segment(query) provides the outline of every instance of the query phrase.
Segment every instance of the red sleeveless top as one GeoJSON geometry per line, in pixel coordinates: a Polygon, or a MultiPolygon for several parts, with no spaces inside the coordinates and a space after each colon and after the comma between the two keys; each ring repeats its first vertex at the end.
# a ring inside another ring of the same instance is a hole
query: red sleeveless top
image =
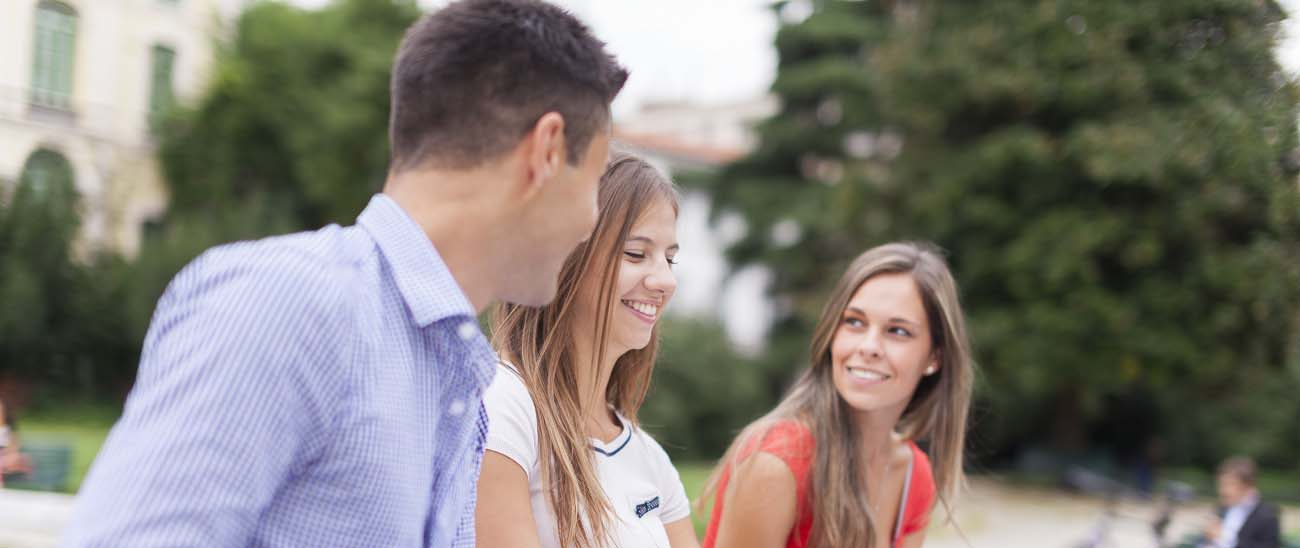
{"type": "MultiPolygon", "coordinates": [[[[811,512],[810,473],[814,461],[815,443],[811,430],[796,421],[786,420],[774,424],[765,434],[741,449],[738,459],[744,459],[756,452],[765,452],[780,458],[791,470],[796,480],[797,512],[796,522],[785,544],[786,548],[807,548],[814,519],[811,512]]],[[[925,453],[909,440],[913,456],[909,477],[905,482],[898,522],[893,527],[892,543],[896,545],[904,537],[926,528],[935,497],[935,488],[930,461],[925,453]]],[[[714,548],[731,469],[729,465],[723,470],[702,548],[714,548]]]]}

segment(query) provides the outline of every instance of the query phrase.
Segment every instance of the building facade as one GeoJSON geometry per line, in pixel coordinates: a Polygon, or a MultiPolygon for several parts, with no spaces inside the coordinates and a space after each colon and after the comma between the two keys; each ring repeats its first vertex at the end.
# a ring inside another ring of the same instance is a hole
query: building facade
{"type": "Polygon", "coordinates": [[[155,157],[156,149],[152,121],[177,101],[196,97],[202,90],[214,58],[213,46],[224,22],[238,12],[234,0],[6,0],[0,3],[0,201],[5,199],[20,181],[29,181],[35,191],[53,184],[69,185],[76,191],[82,222],[78,251],[107,249],[133,256],[138,250],[143,224],[163,213],[168,198],[155,157]]]}

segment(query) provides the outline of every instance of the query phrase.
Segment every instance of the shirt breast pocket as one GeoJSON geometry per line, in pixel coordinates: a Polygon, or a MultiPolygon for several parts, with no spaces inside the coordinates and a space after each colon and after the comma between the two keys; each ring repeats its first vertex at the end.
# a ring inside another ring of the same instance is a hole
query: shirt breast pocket
{"type": "Polygon", "coordinates": [[[622,547],[651,548],[671,548],[662,519],[662,496],[656,491],[638,491],[626,495],[625,507],[621,513],[630,523],[627,532],[631,538],[625,538],[622,547]]]}

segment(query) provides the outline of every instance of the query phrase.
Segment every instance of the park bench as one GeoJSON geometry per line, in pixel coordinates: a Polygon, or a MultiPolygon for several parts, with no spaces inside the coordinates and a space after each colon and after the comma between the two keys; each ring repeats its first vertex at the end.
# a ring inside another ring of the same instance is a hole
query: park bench
{"type": "Polygon", "coordinates": [[[21,489],[60,492],[66,489],[72,465],[72,448],[68,444],[53,442],[29,442],[22,445],[21,451],[30,461],[32,468],[31,473],[4,475],[4,487],[21,489]]]}

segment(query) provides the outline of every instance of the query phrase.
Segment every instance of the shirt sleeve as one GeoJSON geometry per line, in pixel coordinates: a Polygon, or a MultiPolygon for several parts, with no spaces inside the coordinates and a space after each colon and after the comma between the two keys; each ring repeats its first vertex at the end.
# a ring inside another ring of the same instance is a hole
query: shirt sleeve
{"type": "Polygon", "coordinates": [[[500,366],[488,390],[484,392],[483,403],[488,415],[488,432],[485,449],[499,453],[516,462],[531,480],[538,469],[538,446],[537,419],[534,403],[522,379],[508,367],[500,366]]]}
{"type": "Polygon", "coordinates": [[[663,523],[672,523],[690,516],[690,501],[686,493],[678,472],[672,463],[670,458],[658,443],[648,434],[638,429],[638,434],[642,436],[650,450],[652,462],[651,466],[655,473],[655,478],[662,500],[660,516],[663,523]]]}
{"type": "Polygon", "coordinates": [[[339,369],[346,345],[339,283],[333,283],[320,264],[286,255],[218,259],[211,250],[178,274],[157,306],[144,346],[137,381],[121,417],[107,439],[82,488],[63,546],[249,546],[259,518],[284,482],[323,445],[331,406],[339,406],[339,369]]]}

